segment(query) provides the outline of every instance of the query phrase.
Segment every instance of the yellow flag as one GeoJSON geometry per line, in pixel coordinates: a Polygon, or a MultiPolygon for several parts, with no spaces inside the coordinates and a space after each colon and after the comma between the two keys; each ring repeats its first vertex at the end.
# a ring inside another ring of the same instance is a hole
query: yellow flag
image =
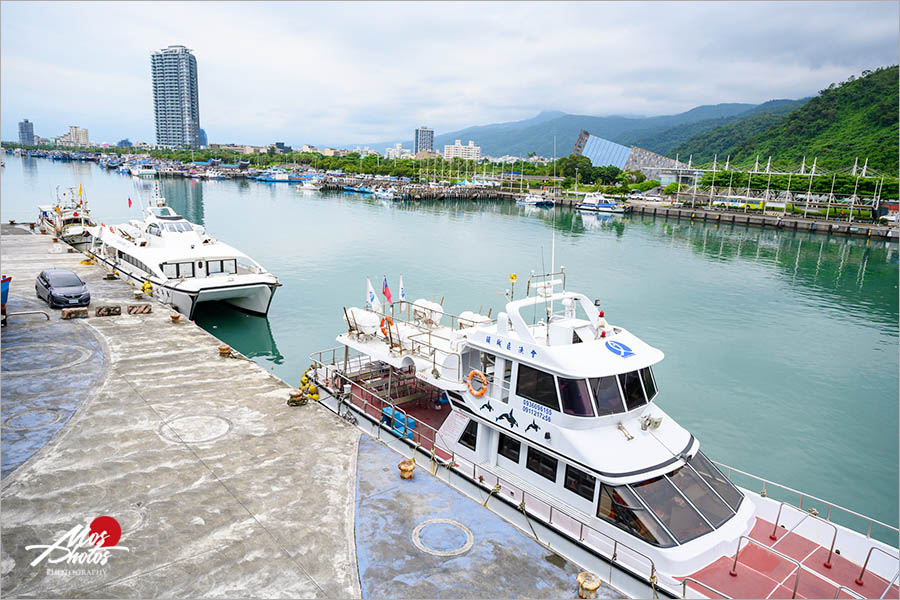
{"type": "Polygon", "coordinates": [[[81,184],[79,184],[79,188],[78,193],[80,198],[82,194],[82,188],[81,184]]]}

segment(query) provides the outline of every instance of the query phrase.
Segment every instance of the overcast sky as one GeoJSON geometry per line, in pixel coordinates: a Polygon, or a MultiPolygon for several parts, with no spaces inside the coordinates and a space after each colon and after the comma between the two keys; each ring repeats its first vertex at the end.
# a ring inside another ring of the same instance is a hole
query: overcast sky
{"type": "Polygon", "coordinates": [[[413,3],[99,2],[95,3],[3,2],[0,6],[0,93],[3,140],[17,140],[17,121],[29,117],[39,136],[61,135],[70,124],[86,127],[94,141],[155,141],[149,54],[173,43],[193,48],[198,62],[201,125],[212,142],[342,144],[412,138],[412,130],[423,123],[442,133],[473,125],[530,118],[543,109],[594,115],[660,115],[685,111],[697,105],[804,97],[862,70],[898,63],[898,4],[846,2],[550,3],[413,3]]]}

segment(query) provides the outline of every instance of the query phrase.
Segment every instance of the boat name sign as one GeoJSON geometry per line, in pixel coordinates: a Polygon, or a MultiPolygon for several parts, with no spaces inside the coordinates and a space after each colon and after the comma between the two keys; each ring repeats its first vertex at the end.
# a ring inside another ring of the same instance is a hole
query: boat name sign
{"type": "Polygon", "coordinates": [[[500,337],[485,335],[485,342],[490,345],[495,345],[500,348],[510,352],[516,352],[521,355],[529,355],[533,359],[537,357],[538,353],[535,349],[531,348],[529,352],[527,346],[516,341],[514,346],[512,341],[508,341],[504,342],[500,337]]]}

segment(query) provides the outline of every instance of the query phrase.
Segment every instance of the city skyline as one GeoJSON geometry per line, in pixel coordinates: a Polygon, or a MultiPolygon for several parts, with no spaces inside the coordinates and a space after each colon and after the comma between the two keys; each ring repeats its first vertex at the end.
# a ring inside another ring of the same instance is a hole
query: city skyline
{"type": "Polygon", "coordinates": [[[199,70],[200,106],[211,143],[268,144],[275,140],[329,146],[408,140],[417,123],[428,123],[437,135],[475,125],[531,118],[543,109],[593,115],[670,115],[699,105],[803,97],[866,69],[897,63],[897,3],[667,3],[410,5],[387,3],[355,6],[352,12],[321,4],[225,4],[215,8],[188,4],[122,4],[56,3],[2,3],[2,132],[2,140],[17,140],[17,124],[25,117],[36,123],[39,137],[59,135],[73,122],[90,129],[94,141],[155,141],[149,55],[173,43],[191,47],[204,68],[199,70]],[[68,99],[61,110],[57,101],[63,89],[68,99]]]}

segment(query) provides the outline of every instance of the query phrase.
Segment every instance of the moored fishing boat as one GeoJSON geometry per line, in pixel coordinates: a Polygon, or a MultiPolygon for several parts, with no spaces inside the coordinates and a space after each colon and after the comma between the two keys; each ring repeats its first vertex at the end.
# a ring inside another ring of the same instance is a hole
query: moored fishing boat
{"type": "Polygon", "coordinates": [[[82,250],[88,246],[90,242],[89,228],[95,226],[90,216],[87,198],[79,184],[78,188],[72,187],[62,190],[57,186],[55,204],[40,206],[37,220],[39,227],[77,249],[82,250]]]}
{"type": "Polygon", "coordinates": [[[343,309],[347,330],[336,337],[340,347],[314,354],[311,372],[325,405],[342,416],[352,415],[366,431],[375,430],[393,444],[406,444],[425,465],[430,460],[488,495],[485,505],[501,503],[507,514],[519,512],[558,536],[557,549],[567,546],[585,551],[646,586],[644,595],[708,597],[897,597],[898,548],[877,538],[896,539],[898,529],[825,501],[711,461],[701,450],[699,441],[657,405],[660,387],[653,371],[665,355],[619,325],[612,325],[586,295],[565,290],[566,273],[562,271],[529,277],[524,298],[516,300],[512,294],[496,318],[469,312],[451,316],[441,305],[423,300],[393,302],[384,311],[370,290],[367,307],[343,309]],[[736,473],[753,482],[754,489],[731,482],[736,473]]]}
{"type": "Polygon", "coordinates": [[[527,194],[516,199],[516,204],[525,206],[544,207],[554,207],[554,200],[551,198],[535,194],[527,194]]]}

